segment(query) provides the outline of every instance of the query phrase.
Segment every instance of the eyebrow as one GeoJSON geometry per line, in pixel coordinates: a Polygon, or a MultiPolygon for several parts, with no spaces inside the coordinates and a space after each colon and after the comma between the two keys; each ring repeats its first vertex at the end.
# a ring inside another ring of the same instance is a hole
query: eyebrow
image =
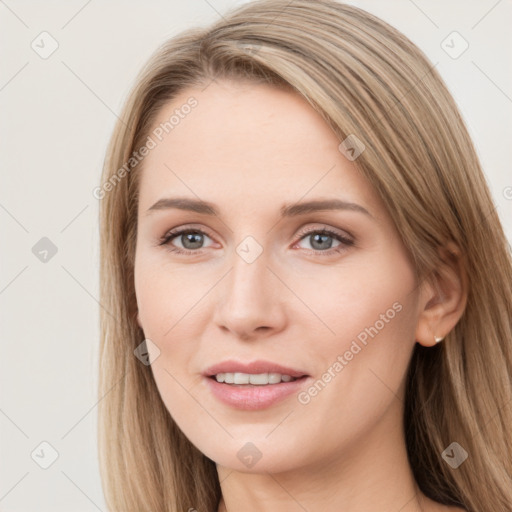
{"type": "MultiPolygon", "coordinates": [[[[340,210],[345,210],[359,212],[369,216],[373,218],[369,211],[362,206],[358,204],[337,199],[320,199],[310,201],[283,205],[280,210],[282,217],[293,217],[319,211],[340,210]]],[[[159,200],[147,210],[146,215],[158,210],[172,209],[173,208],[197,213],[207,215],[218,216],[219,212],[214,204],[202,200],[190,198],[164,198],[159,200]]]]}

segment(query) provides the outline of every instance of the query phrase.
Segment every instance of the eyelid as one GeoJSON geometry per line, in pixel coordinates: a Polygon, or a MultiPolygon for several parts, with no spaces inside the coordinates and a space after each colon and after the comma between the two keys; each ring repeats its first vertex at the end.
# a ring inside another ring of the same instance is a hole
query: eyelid
{"type": "Polygon", "coordinates": [[[327,225],[323,224],[322,227],[314,228],[316,227],[310,227],[302,228],[298,231],[297,235],[300,239],[305,235],[318,232],[323,232],[330,235],[335,235],[348,241],[355,242],[355,238],[350,232],[336,228],[331,227],[327,225]]]}

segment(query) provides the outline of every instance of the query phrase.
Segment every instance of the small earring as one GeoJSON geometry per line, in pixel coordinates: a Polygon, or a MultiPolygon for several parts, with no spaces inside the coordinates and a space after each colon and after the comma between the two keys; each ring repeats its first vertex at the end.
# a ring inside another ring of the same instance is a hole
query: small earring
{"type": "Polygon", "coordinates": [[[434,341],[435,339],[436,344],[442,341],[443,341],[443,339],[445,338],[441,337],[434,336],[434,341]]]}

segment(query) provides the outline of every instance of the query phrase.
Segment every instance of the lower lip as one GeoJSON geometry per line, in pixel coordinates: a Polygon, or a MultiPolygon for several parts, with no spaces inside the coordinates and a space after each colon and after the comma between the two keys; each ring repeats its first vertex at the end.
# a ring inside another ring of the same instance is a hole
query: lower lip
{"type": "Polygon", "coordinates": [[[282,382],[278,384],[258,385],[232,385],[223,383],[219,383],[216,379],[205,377],[208,386],[213,394],[221,401],[226,404],[242,410],[258,410],[266,408],[280,401],[294,393],[298,393],[305,383],[310,378],[306,376],[290,382],[282,382]]]}

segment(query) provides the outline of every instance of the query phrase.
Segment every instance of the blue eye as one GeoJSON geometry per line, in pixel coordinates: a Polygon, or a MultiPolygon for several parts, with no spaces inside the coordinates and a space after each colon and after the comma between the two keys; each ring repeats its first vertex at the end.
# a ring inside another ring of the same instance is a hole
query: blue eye
{"type": "Polygon", "coordinates": [[[309,240],[310,246],[317,252],[328,252],[330,254],[333,252],[339,252],[345,249],[346,247],[354,244],[353,240],[344,236],[337,232],[326,228],[319,230],[314,230],[306,232],[301,238],[300,240],[309,240]],[[333,239],[340,242],[332,249],[333,239]]]}
{"type": "Polygon", "coordinates": [[[196,249],[202,249],[201,245],[204,243],[204,239],[205,237],[209,238],[207,234],[200,230],[194,229],[183,229],[170,232],[162,238],[160,245],[169,245],[172,240],[176,239],[180,240],[182,247],[169,247],[169,250],[181,254],[200,253],[196,249]]]}
{"type": "MultiPolygon", "coordinates": [[[[203,246],[205,238],[212,240],[205,232],[199,229],[183,228],[178,228],[169,232],[160,239],[159,245],[166,246],[168,250],[176,254],[193,255],[202,254],[202,249],[211,246],[203,246]],[[181,243],[181,247],[176,247],[172,241],[177,238],[181,243]]],[[[327,228],[309,230],[300,234],[299,242],[306,239],[310,239],[311,251],[316,255],[330,255],[341,252],[349,247],[354,245],[354,240],[335,231],[327,228]],[[332,239],[340,242],[333,249],[332,245],[332,239]]]]}

